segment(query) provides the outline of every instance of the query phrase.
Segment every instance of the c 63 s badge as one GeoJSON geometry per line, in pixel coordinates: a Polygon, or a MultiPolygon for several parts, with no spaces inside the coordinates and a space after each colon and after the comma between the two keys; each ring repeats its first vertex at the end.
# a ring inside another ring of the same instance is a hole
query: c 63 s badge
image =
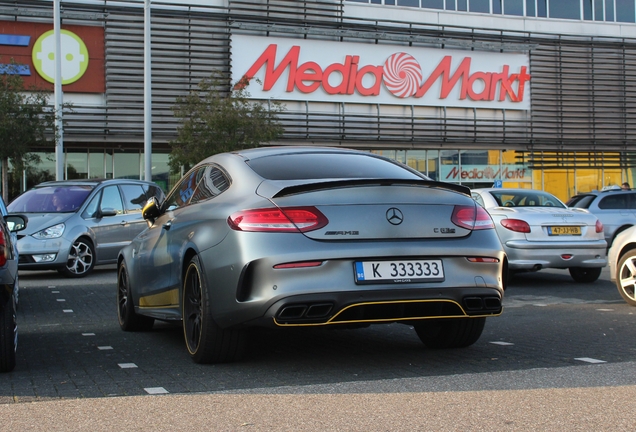
{"type": "Polygon", "coordinates": [[[456,228],[434,228],[434,232],[437,233],[448,234],[452,234],[456,232],[455,229],[456,228]]]}

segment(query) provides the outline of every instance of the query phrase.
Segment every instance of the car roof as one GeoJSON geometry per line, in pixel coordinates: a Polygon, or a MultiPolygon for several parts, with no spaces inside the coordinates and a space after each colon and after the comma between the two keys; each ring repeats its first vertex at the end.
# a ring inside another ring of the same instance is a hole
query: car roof
{"type": "Polygon", "coordinates": [[[132,179],[77,179],[75,180],[71,180],[49,181],[41,183],[35,186],[36,188],[40,187],[73,186],[84,186],[88,185],[94,187],[101,184],[118,184],[122,183],[141,184],[154,185],[154,183],[142,180],[132,179]]]}
{"type": "Polygon", "coordinates": [[[271,147],[261,147],[231,152],[246,159],[253,159],[275,155],[288,154],[305,154],[328,153],[333,153],[342,154],[346,153],[353,154],[366,154],[372,156],[379,156],[369,152],[345,148],[323,147],[295,146],[275,146],[271,147]]]}

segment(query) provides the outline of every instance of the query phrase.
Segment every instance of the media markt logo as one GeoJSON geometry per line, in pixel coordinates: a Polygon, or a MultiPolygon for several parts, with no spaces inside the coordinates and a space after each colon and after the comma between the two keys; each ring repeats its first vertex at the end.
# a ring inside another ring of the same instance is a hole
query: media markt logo
{"type": "MultiPolygon", "coordinates": [[[[61,66],[62,84],[64,85],[72,83],[78,80],[83,76],[87,69],[89,60],[88,50],[84,42],[75,33],[62,29],[60,34],[61,40],[61,49],[62,53],[61,66]]],[[[34,45],[32,53],[32,60],[36,70],[42,78],[51,83],[55,83],[55,39],[54,30],[50,30],[39,37],[34,45]]]]}

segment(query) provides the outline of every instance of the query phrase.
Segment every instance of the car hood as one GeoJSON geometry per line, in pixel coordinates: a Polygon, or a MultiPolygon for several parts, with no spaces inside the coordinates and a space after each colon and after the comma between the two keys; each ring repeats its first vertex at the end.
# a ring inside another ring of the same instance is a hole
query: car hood
{"type": "Polygon", "coordinates": [[[25,215],[28,219],[27,228],[20,232],[20,236],[30,235],[39,231],[66,221],[76,214],[74,213],[19,213],[25,215]]]}

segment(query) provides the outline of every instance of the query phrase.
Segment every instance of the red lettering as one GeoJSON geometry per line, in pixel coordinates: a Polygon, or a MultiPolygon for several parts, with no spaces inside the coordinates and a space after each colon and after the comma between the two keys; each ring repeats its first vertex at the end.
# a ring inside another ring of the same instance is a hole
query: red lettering
{"type": "Polygon", "coordinates": [[[473,100],[479,101],[483,100],[487,100],[489,93],[490,93],[491,73],[480,72],[476,72],[470,76],[468,80],[467,91],[469,97],[473,100]],[[476,80],[481,80],[484,84],[484,89],[479,93],[475,93],[474,89],[474,85],[476,80]]]}
{"type": "Polygon", "coordinates": [[[453,75],[449,79],[452,56],[445,56],[429,77],[420,88],[414,96],[419,98],[423,97],[437,79],[441,76],[442,78],[442,86],[440,94],[440,99],[445,99],[452,90],[459,79],[463,77],[462,89],[460,97],[462,100],[466,98],[467,89],[465,87],[466,76],[469,74],[471,59],[470,57],[465,57],[458,67],[453,75]]]}
{"type": "Polygon", "coordinates": [[[321,68],[316,62],[306,62],[299,66],[295,74],[294,83],[299,90],[304,93],[311,93],[320,87],[323,75],[321,68]],[[309,82],[311,84],[305,84],[305,82],[309,82]]]}
{"type": "Polygon", "coordinates": [[[380,66],[365,66],[360,69],[356,78],[355,89],[363,96],[376,96],[380,94],[381,82],[382,82],[383,68],[380,66]],[[370,74],[374,76],[375,80],[374,84],[371,87],[367,88],[364,87],[362,81],[363,77],[367,74],[370,74]]]}

